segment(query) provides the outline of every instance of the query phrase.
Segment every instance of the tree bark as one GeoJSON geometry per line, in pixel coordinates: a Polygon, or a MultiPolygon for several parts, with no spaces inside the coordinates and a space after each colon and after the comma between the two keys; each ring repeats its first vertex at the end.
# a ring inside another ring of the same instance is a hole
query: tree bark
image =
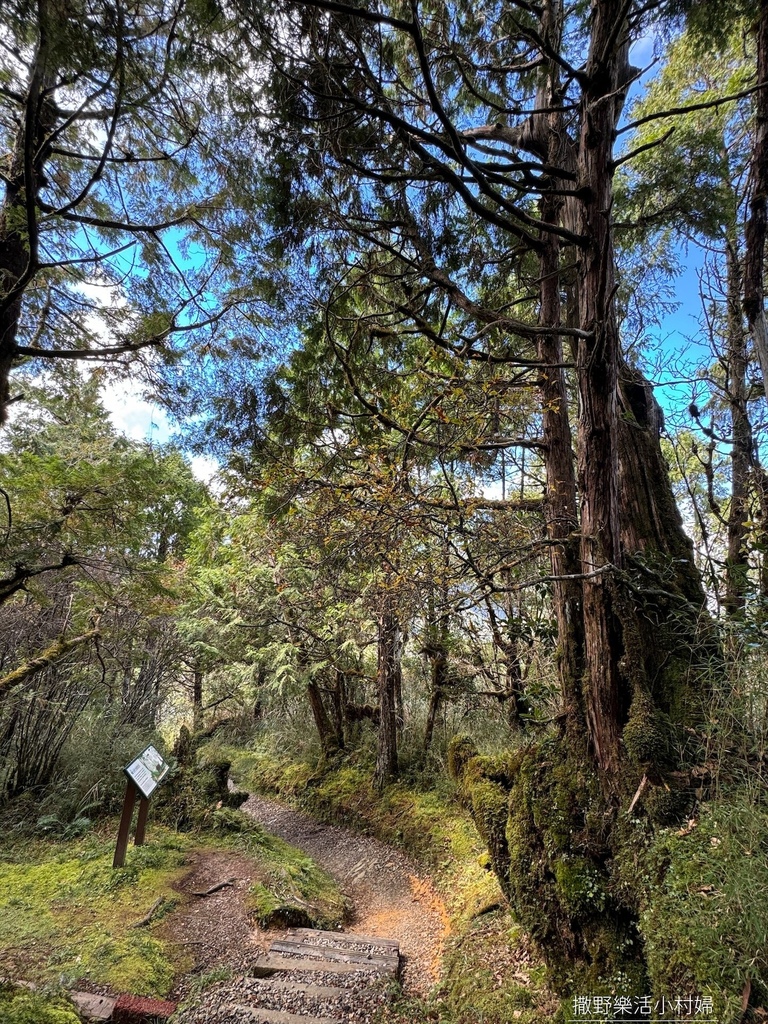
{"type": "Polygon", "coordinates": [[[579,395],[578,447],[578,477],[581,500],[581,555],[586,679],[586,714],[589,740],[603,779],[610,785],[619,764],[621,729],[630,698],[622,689],[619,665],[622,653],[621,630],[614,606],[611,575],[623,567],[620,540],[617,396],[620,344],[615,299],[616,287],[611,219],[612,195],[612,157],[618,104],[614,99],[620,90],[627,64],[627,43],[617,47],[615,39],[626,34],[626,25],[615,23],[625,6],[601,0],[592,6],[592,33],[581,107],[581,127],[577,164],[580,197],[577,208],[578,230],[583,239],[578,258],[577,283],[581,330],[587,334],[577,341],[577,372],[579,395]]]}
{"type": "Polygon", "coordinates": [[[307,695],[320,742],[323,755],[330,756],[338,751],[338,746],[335,729],[326,709],[317,683],[312,681],[307,684],[307,695]]]}
{"type": "MultiPolygon", "coordinates": [[[[560,366],[563,361],[562,338],[554,330],[540,338],[537,355],[543,366],[540,382],[546,482],[545,517],[546,538],[551,542],[549,549],[550,566],[553,579],[553,602],[558,634],[557,665],[567,724],[578,731],[583,727],[579,689],[583,668],[584,641],[579,574],[578,535],[579,530],[572,440],[565,372],[560,366]]],[[[543,249],[540,258],[540,325],[555,329],[561,325],[560,240],[553,232],[542,234],[543,249]]],[[[564,201],[557,196],[545,195],[540,202],[542,221],[557,226],[562,214],[564,201]]],[[[557,151],[565,130],[560,112],[550,115],[549,160],[554,165],[559,157],[557,151]]],[[[553,80],[548,90],[547,107],[553,105],[556,88],[553,80]]]]}
{"type": "Polygon", "coordinates": [[[766,321],[764,288],[765,260],[765,249],[768,215],[768,0],[760,0],[757,28],[757,89],[755,96],[756,123],[749,177],[750,189],[748,208],[749,212],[745,235],[744,293],[743,306],[762,372],[764,391],[768,402],[768,325],[766,321]]]}
{"type": "Polygon", "coordinates": [[[727,527],[728,531],[724,606],[727,615],[732,618],[741,617],[745,608],[748,583],[748,553],[746,545],[746,525],[750,468],[752,457],[752,433],[747,411],[747,389],[746,385],[747,353],[746,339],[742,321],[740,266],[735,240],[728,239],[726,253],[727,346],[728,390],[732,442],[731,463],[731,496],[727,527]]]}
{"type": "Polygon", "coordinates": [[[48,155],[47,135],[56,121],[52,102],[55,71],[52,65],[51,16],[48,0],[36,0],[38,37],[25,98],[23,117],[20,121],[11,155],[9,172],[5,180],[5,195],[0,214],[0,425],[6,421],[10,399],[10,375],[16,355],[17,339],[24,287],[37,270],[38,198],[43,176],[43,167],[48,155]]]}
{"type": "Polygon", "coordinates": [[[398,776],[398,770],[396,697],[401,671],[400,660],[401,638],[399,622],[391,598],[387,594],[379,619],[378,634],[378,684],[379,718],[376,765],[374,781],[377,788],[381,789],[398,776]]]}
{"type": "Polygon", "coordinates": [[[193,733],[197,733],[203,729],[203,673],[201,668],[196,664],[193,669],[193,733]]]}

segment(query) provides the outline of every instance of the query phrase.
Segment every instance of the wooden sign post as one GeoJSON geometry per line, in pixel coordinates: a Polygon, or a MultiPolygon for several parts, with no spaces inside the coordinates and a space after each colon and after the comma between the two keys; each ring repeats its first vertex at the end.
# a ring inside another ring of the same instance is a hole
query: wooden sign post
{"type": "Polygon", "coordinates": [[[153,745],[149,745],[123,769],[127,779],[126,789],[113,862],[113,868],[124,867],[133,812],[137,794],[139,798],[139,809],[134,841],[137,847],[144,843],[149,802],[149,798],[169,771],[169,766],[153,745]]]}

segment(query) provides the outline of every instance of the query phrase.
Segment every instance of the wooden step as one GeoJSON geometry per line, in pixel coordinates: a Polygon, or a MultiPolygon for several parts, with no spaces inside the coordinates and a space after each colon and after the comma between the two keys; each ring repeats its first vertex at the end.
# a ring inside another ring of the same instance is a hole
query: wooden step
{"type": "Polygon", "coordinates": [[[338,986],[317,985],[306,982],[298,982],[277,977],[263,977],[258,979],[258,988],[252,993],[256,998],[261,991],[270,992],[276,991],[301,995],[315,999],[332,999],[341,997],[348,990],[338,986]]]}
{"type": "Polygon", "coordinates": [[[276,940],[271,943],[270,953],[278,953],[297,954],[303,956],[311,956],[336,961],[366,965],[377,965],[389,969],[396,969],[399,964],[399,957],[397,953],[385,956],[378,954],[369,954],[331,947],[324,945],[312,945],[300,942],[276,940]]]}
{"type": "Polygon", "coordinates": [[[370,972],[382,973],[386,970],[382,964],[366,960],[366,964],[342,963],[325,959],[321,960],[313,959],[293,959],[285,956],[275,955],[268,955],[259,958],[251,965],[250,974],[257,977],[268,976],[276,972],[286,972],[290,971],[336,973],[340,974],[370,972]]]}
{"type": "Polygon", "coordinates": [[[314,937],[341,942],[350,942],[375,945],[382,947],[389,947],[399,951],[399,941],[385,938],[360,935],[353,932],[337,932],[318,929],[300,928],[289,928],[286,933],[289,937],[294,937],[309,941],[314,937]]]}
{"type": "Polygon", "coordinates": [[[243,1004],[232,1004],[233,1009],[237,1010],[242,1015],[250,1017],[254,1024],[345,1024],[339,1017],[311,1016],[286,1012],[287,1011],[263,1009],[243,1004]]]}

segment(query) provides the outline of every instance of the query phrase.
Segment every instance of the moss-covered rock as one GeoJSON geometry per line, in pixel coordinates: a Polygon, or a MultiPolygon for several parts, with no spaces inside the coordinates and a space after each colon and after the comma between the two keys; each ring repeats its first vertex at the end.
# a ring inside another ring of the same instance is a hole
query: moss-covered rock
{"type": "Polygon", "coordinates": [[[229,790],[230,760],[206,748],[191,753],[181,735],[175,747],[185,753],[186,762],[177,761],[167,782],[160,790],[154,804],[158,815],[178,830],[188,830],[209,825],[214,811],[221,808],[237,808],[249,798],[247,792],[229,790]]]}

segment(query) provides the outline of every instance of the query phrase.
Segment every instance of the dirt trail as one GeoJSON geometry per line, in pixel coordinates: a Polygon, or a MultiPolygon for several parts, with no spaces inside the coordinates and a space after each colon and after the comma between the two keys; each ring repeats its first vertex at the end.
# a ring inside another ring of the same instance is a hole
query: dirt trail
{"type": "Polygon", "coordinates": [[[194,965],[192,972],[179,978],[171,995],[176,1000],[186,995],[194,976],[216,968],[242,969],[269,944],[264,932],[252,925],[243,899],[255,877],[254,861],[245,856],[224,851],[202,849],[195,852],[190,859],[190,870],[176,887],[180,893],[187,895],[204,891],[226,880],[233,882],[207,897],[195,897],[166,918],[157,934],[175,947],[175,952],[186,956],[194,965]]]}
{"type": "Polygon", "coordinates": [[[444,940],[449,930],[448,917],[443,903],[429,880],[420,875],[412,861],[402,853],[377,840],[339,826],[322,824],[302,813],[265,798],[252,795],[242,807],[243,811],[261,823],[266,829],[310,855],[337,881],[354,906],[354,918],[346,930],[362,934],[399,940],[403,960],[402,981],[407,992],[426,992],[437,979],[444,940]]]}

